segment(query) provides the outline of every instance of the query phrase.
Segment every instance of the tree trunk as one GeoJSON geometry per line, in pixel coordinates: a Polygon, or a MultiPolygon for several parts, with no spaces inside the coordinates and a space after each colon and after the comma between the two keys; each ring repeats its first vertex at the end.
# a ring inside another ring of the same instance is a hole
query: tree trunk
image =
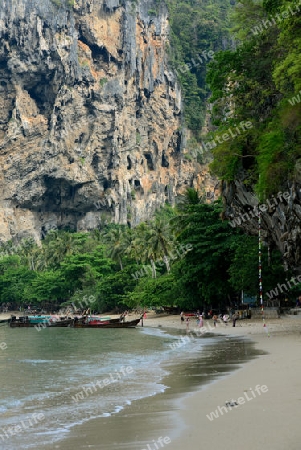
{"type": "Polygon", "coordinates": [[[156,278],[156,267],[154,262],[151,258],[152,273],[152,278],[156,278]]]}
{"type": "Polygon", "coordinates": [[[163,259],[166,266],[167,271],[169,274],[170,270],[170,267],[169,260],[167,255],[164,255],[163,259]]]}
{"type": "Polygon", "coordinates": [[[121,270],[123,270],[123,266],[122,261],[119,255],[118,258],[121,270]]]}

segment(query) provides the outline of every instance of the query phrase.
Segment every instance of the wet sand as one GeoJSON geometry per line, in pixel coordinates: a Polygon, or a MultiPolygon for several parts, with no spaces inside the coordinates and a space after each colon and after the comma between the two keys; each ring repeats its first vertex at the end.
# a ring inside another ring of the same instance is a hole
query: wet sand
{"type": "Polygon", "coordinates": [[[161,437],[170,440],[170,446],[185,433],[186,426],[180,415],[182,407],[182,400],[191,390],[195,395],[199,389],[223,374],[227,374],[238,367],[237,358],[241,361],[252,359],[253,351],[252,344],[247,342],[241,343],[239,339],[234,339],[232,346],[238,342],[239,354],[232,355],[231,345],[227,344],[224,350],[220,352],[222,344],[219,340],[214,344],[210,343],[209,347],[205,346],[203,350],[203,359],[187,361],[185,363],[172,361],[172,372],[163,379],[163,383],[169,388],[164,392],[155,396],[145,398],[134,402],[119,413],[106,418],[94,419],[73,429],[67,438],[53,445],[42,447],[46,449],[54,448],[62,450],[69,450],[91,448],[106,450],[157,450],[161,447],[157,440],[161,437]],[[229,359],[227,363],[223,363],[223,352],[227,352],[229,359]]]}
{"type": "Polygon", "coordinates": [[[174,440],[170,446],[173,450],[187,449],[194,450],[201,448],[222,448],[226,450],[241,448],[248,450],[260,449],[275,450],[285,449],[292,450],[299,450],[301,436],[300,417],[301,397],[300,390],[301,384],[300,380],[301,366],[300,354],[301,348],[301,316],[293,316],[267,321],[268,334],[262,321],[245,322],[240,326],[235,327],[220,325],[215,332],[235,336],[242,335],[251,337],[257,348],[267,353],[258,358],[243,365],[241,369],[201,390],[195,395],[180,399],[180,419],[186,427],[186,432],[174,440]],[[226,407],[225,402],[234,400],[237,404],[238,398],[242,404],[226,407]],[[211,415],[212,411],[216,413],[216,419],[211,415]],[[267,386],[262,391],[261,386],[267,386]]]}
{"type": "MultiPolygon", "coordinates": [[[[166,446],[173,449],[175,444],[186,433],[187,425],[182,417],[183,401],[188,392],[193,392],[193,396],[198,395],[198,391],[222,376],[226,376],[232,371],[238,368],[243,362],[255,357],[252,343],[235,338],[231,344],[225,339],[223,343],[217,336],[214,343],[210,340],[210,344],[206,345],[207,335],[204,339],[204,347],[202,351],[202,358],[192,358],[192,360],[181,360],[181,354],[187,348],[179,348],[171,362],[171,373],[161,381],[169,388],[164,392],[152,397],[148,397],[134,402],[122,411],[107,418],[93,419],[86,423],[73,428],[71,432],[67,438],[50,446],[43,446],[47,450],[53,448],[62,450],[87,449],[85,448],[108,450],[157,450],[166,446]]],[[[162,320],[169,326],[166,330],[177,335],[186,336],[186,332],[176,326],[172,326],[171,317],[162,320]]],[[[145,326],[156,326],[160,325],[156,318],[144,322],[145,326]]],[[[189,341],[184,345],[189,345],[189,341]]]]}

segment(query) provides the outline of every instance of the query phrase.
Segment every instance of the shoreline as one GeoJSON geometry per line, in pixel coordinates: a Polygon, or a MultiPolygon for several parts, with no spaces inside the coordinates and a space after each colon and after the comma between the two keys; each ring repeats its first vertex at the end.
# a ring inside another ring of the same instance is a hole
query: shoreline
{"type": "MultiPolygon", "coordinates": [[[[198,389],[188,393],[175,392],[156,395],[149,403],[146,399],[118,415],[109,417],[106,421],[108,429],[112,433],[116,424],[122,425],[116,436],[120,434],[121,430],[133,425],[137,430],[129,430],[125,437],[132,438],[132,447],[128,441],[124,443],[123,450],[157,450],[163,448],[175,450],[197,450],[201,447],[215,448],[220,445],[226,450],[243,446],[244,450],[252,450],[262,448],[269,450],[296,450],[300,448],[301,431],[299,424],[299,416],[301,397],[299,393],[301,364],[299,356],[301,345],[301,316],[283,316],[279,319],[266,320],[267,327],[263,327],[263,320],[244,320],[236,326],[220,324],[214,329],[210,320],[206,320],[204,324],[205,330],[226,340],[233,338],[243,338],[252,343],[261,354],[239,364],[238,368],[202,384],[198,389]],[[167,437],[171,442],[157,440],[161,437],[167,437]],[[138,435],[146,439],[135,440],[138,435]]],[[[191,330],[187,334],[185,325],[181,324],[179,316],[160,316],[148,314],[144,322],[144,328],[161,328],[167,331],[173,329],[180,336],[193,335],[195,322],[191,321],[191,330]]],[[[94,443],[99,435],[97,420],[93,420],[81,426],[83,437],[79,442],[92,448],[99,448],[94,443]]],[[[76,442],[71,435],[66,441],[56,442],[53,448],[72,449],[76,442]]],[[[119,448],[113,432],[108,438],[112,439],[112,445],[103,447],[103,450],[119,448]]],[[[118,442],[122,442],[121,435],[118,442]]]]}
{"type": "MultiPolygon", "coordinates": [[[[90,448],[99,448],[99,440],[102,435],[101,446],[102,450],[116,450],[121,448],[125,450],[159,450],[160,446],[156,448],[155,444],[160,437],[171,439],[169,448],[173,448],[173,443],[185,433],[186,426],[179,415],[182,400],[190,393],[197,393],[198,389],[203,388],[220,378],[225,377],[242,366],[244,360],[248,360],[257,356],[252,342],[242,343],[240,338],[233,339],[233,343],[223,341],[220,336],[212,339],[208,335],[209,339],[202,340],[196,339],[201,344],[199,348],[200,356],[196,356],[194,349],[191,358],[185,354],[183,359],[177,352],[170,360],[162,360],[162,367],[167,373],[160,379],[160,383],[165,386],[164,390],[154,395],[144,396],[134,401],[117,413],[105,418],[94,418],[71,429],[71,433],[65,439],[57,441],[51,445],[47,444],[43,448],[47,449],[54,448],[62,450],[67,450],[90,448]],[[222,347],[229,356],[229,361],[223,364],[223,352],[222,347]]],[[[167,328],[162,327],[162,331],[171,334],[167,328]]],[[[181,336],[177,333],[172,333],[176,338],[181,336]]],[[[150,329],[154,327],[145,327],[150,329]]]]}
{"type": "MultiPolygon", "coordinates": [[[[192,395],[188,394],[179,400],[178,420],[186,427],[185,433],[175,439],[170,446],[173,450],[181,450],[185,448],[192,450],[197,450],[201,447],[217,448],[221,445],[224,450],[228,450],[243,446],[244,450],[252,450],[262,448],[269,450],[279,450],[285,448],[289,450],[296,450],[300,448],[300,441],[301,435],[299,414],[301,403],[301,393],[299,395],[301,363],[299,357],[301,346],[301,317],[294,316],[271,320],[267,320],[267,327],[263,327],[263,321],[246,321],[240,326],[235,327],[220,325],[212,332],[227,338],[235,336],[249,338],[255,344],[255,348],[264,352],[261,356],[246,362],[237,370],[208,384],[192,395]],[[263,393],[258,394],[259,386],[266,386],[263,393]],[[235,405],[240,398],[241,404],[235,405]],[[226,402],[231,402],[230,406],[226,406],[226,402]]],[[[170,320],[170,327],[177,325],[170,320]]]]}

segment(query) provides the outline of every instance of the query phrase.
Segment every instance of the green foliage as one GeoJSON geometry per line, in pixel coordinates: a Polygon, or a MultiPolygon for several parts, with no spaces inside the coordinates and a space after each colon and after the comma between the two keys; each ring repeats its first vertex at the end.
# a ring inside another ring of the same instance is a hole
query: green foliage
{"type": "Polygon", "coordinates": [[[0,301],[21,304],[29,298],[26,294],[26,288],[32,284],[35,280],[36,274],[21,264],[21,258],[15,254],[11,256],[6,256],[0,260],[0,301]]]}
{"type": "Polygon", "coordinates": [[[190,303],[197,304],[211,303],[210,301],[226,300],[227,296],[231,294],[231,289],[227,280],[228,276],[227,273],[231,259],[231,244],[236,235],[236,231],[230,230],[228,223],[220,221],[220,214],[222,209],[220,203],[214,203],[213,205],[198,203],[187,204],[182,217],[181,226],[182,230],[178,237],[179,241],[184,244],[191,243],[192,249],[182,261],[178,264],[176,269],[178,276],[182,281],[184,291],[190,303]]]}
{"type": "Polygon", "coordinates": [[[86,60],[84,60],[80,62],[80,66],[83,68],[89,68],[89,62],[86,60]]]}
{"type": "MultiPolygon", "coordinates": [[[[241,291],[250,296],[258,296],[258,284],[253,282],[258,276],[258,266],[256,262],[258,259],[258,236],[248,236],[240,234],[232,245],[232,249],[234,252],[234,257],[233,257],[228,271],[230,275],[229,282],[233,289],[237,291],[241,291]]],[[[264,293],[274,288],[277,284],[277,280],[285,280],[288,274],[285,272],[281,262],[281,256],[279,251],[274,250],[272,253],[272,258],[269,258],[268,246],[264,246],[262,249],[262,276],[264,293]]]]}
{"type": "Polygon", "coordinates": [[[108,79],[107,78],[103,78],[99,80],[99,85],[100,83],[101,89],[108,81],[108,79]]]}
{"type": "Polygon", "coordinates": [[[51,0],[51,1],[55,6],[59,8],[65,5],[66,6],[70,9],[73,8],[75,4],[75,0],[63,0],[65,1],[59,0],[51,0]]]}
{"type": "Polygon", "coordinates": [[[209,95],[209,90],[206,84],[206,66],[210,59],[208,56],[208,51],[216,52],[222,48],[223,40],[230,42],[229,28],[230,22],[228,15],[231,8],[230,2],[225,2],[222,0],[217,0],[206,2],[191,0],[167,0],[171,29],[171,37],[170,62],[181,84],[185,102],[185,120],[188,127],[193,131],[195,136],[199,139],[202,125],[204,124],[206,101],[209,95]],[[204,51],[206,56],[202,56],[204,51]]]}
{"type": "Polygon", "coordinates": [[[297,13],[284,20],[273,23],[265,28],[262,24],[262,20],[268,20],[273,15],[288,11],[288,6],[293,7],[292,3],[285,0],[267,0],[262,3],[252,0],[242,0],[237,6],[234,16],[237,37],[244,40],[235,51],[227,51],[217,54],[214,61],[210,64],[210,70],[207,79],[212,91],[213,113],[213,123],[219,127],[219,132],[244,121],[252,121],[253,128],[214,149],[214,160],[211,166],[211,171],[221,179],[234,180],[238,174],[243,174],[244,182],[252,185],[262,200],[281,189],[289,179],[294,178],[294,168],[301,155],[300,137],[301,121],[301,108],[299,104],[291,105],[289,101],[301,88],[301,60],[300,56],[301,46],[301,18],[297,13]]]}
{"type": "MultiPolygon", "coordinates": [[[[0,248],[0,302],[10,302],[17,306],[31,302],[56,307],[73,303],[91,307],[93,311],[104,312],[118,308],[130,308],[166,305],[174,305],[186,309],[197,309],[207,305],[226,306],[239,296],[241,290],[254,295],[258,287],[258,270],[257,238],[243,236],[240,231],[229,226],[227,222],[221,220],[222,205],[218,202],[206,204],[203,196],[190,187],[179,201],[176,209],[167,205],[159,209],[152,220],[140,224],[135,228],[112,224],[103,229],[88,233],[76,233],[55,230],[50,231],[38,247],[33,240],[25,240],[15,244],[8,242],[0,248]],[[93,300],[88,306],[83,300],[87,298],[93,300]]],[[[263,248],[264,272],[264,288],[270,290],[285,277],[279,255],[274,251],[272,261],[268,266],[267,248],[263,248]]]]}
{"type": "MultiPolygon", "coordinates": [[[[169,305],[173,305],[173,299],[176,299],[175,295],[179,294],[175,286],[175,280],[173,274],[166,274],[158,278],[152,278],[146,277],[142,278],[138,284],[128,295],[125,300],[125,303],[131,308],[156,306],[169,305]]],[[[178,298],[176,302],[178,305],[178,298]]]]}

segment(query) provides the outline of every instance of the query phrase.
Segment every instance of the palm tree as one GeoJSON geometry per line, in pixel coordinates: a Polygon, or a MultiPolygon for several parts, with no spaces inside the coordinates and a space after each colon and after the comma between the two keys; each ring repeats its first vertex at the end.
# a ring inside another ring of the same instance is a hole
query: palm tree
{"type": "Polygon", "coordinates": [[[181,197],[179,202],[177,205],[178,215],[171,219],[170,223],[172,231],[178,236],[182,233],[185,228],[187,224],[187,219],[189,223],[189,218],[191,214],[191,209],[198,204],[205,203],[205,199],[203,195],[202,195],[196,190],[192,188],[188,188],[185,192],[181,197]]]}
{"type": "Polygon", "coordinates": [[[153,252],[156,256],[160,258],[162,257],[166,266],[167,272],[170,273],[170,266],[169,261],[168,254],[172,246],[173,240],[169,223],[158,216],[150,225],[150,239],[149,243],[152,248],[153,252]]]}
{"type": "Polygon", "coordinates": [[[77,249],[75,243],[74,235],[72,233],[64,231],[59,232],[55,231],[49,233],[46,238],[43,245],[44,249],[46,266],[49,266],[53,268],[57,268],[67,255],[77,253],[77,249]]]}
{"type": "Polygon", "coordinates": [[[108,239],[109,243],[109,257],[110,257],[115,261],[119,263],[120,267],[121,271],[122,269],[123,271],[122,256],[125,252],[126,248],[125,245],[124,232],[121,227],[116,227],[118,228],[113,228],[104,236],[108,239]]]}
{"type": "Polygon", "coordinates": [[[135,260],[137,264],[140,258],[140,253],[139,255],[140,249],[137,243],[136,231],[131,228],[127,228],[124,233],[123,240],[124,238],[124,246],[125,250],[124,251],[126,255],[130,258],[135,260]]]}
{"type": "Polygon", "coordinates": [[[134,240],[134,244],[136,248],[138,258],[144,263],[150,261],[152,270],[152,277],[156,279],[156,267],[154,261],[156,258],[156,251],[153,247],[152,242],[151,244],[152,232],[149,223],[140,223],[135,229],[136,238],[134,240]]]}

